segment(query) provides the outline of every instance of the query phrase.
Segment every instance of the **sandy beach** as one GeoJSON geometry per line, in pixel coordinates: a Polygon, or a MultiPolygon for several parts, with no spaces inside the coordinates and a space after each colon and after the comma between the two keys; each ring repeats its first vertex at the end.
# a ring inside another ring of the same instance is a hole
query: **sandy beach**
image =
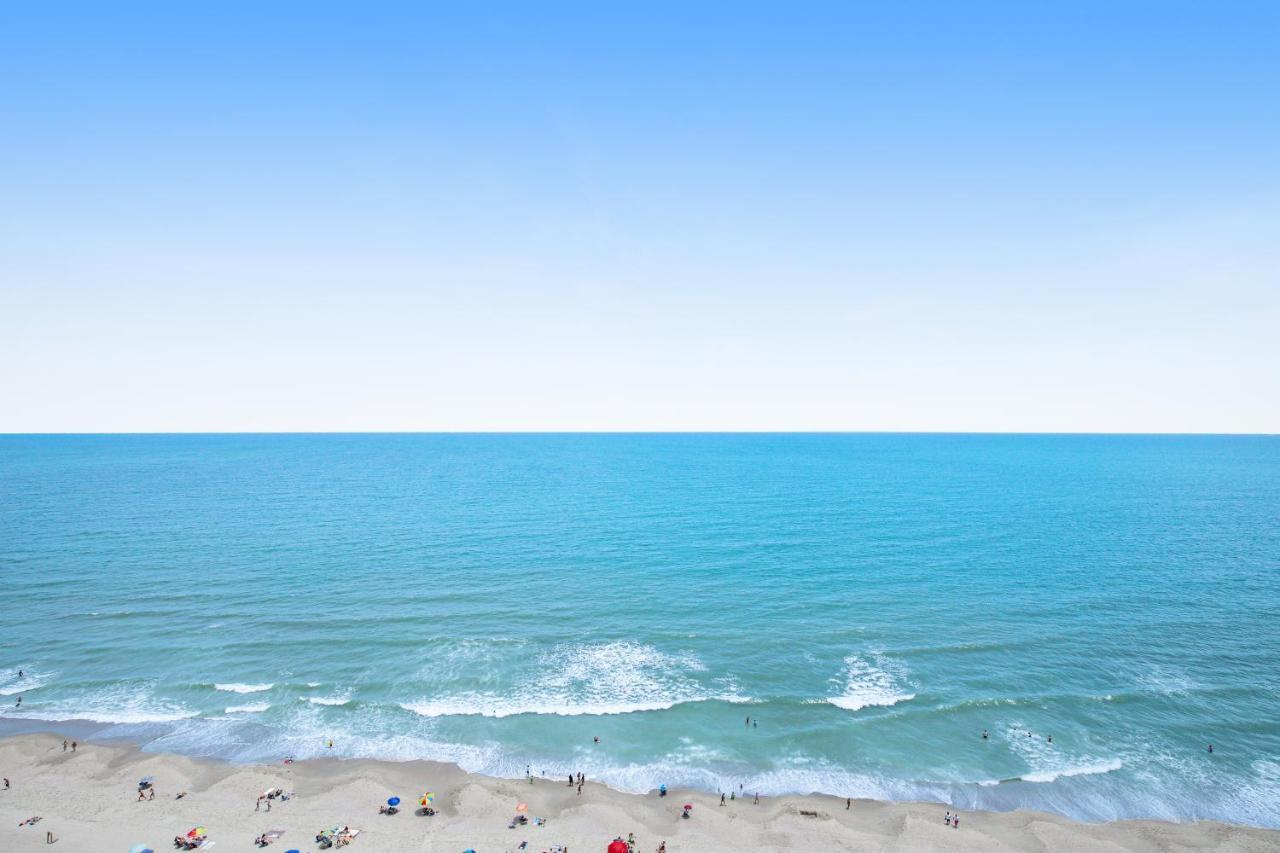
{"type": "Polygon", "coordinates": [[[634,834],[637,850],[652,853],[664,840],[669,853],[716,851],[1164,851],[1169,850],[1280,851],[1280,831],[1205,822],[1177,824],[1149,820],[1090,825],[1039,812],[961,813],[959,827],[944,825],[945,805],[854,801],[848,810],[844,800],[826,796],[772,796],[755,805],[750,795],[721,807],[717,796],[673,789],[666,797],[623,794],[588,781],[581,794],[564,779],[502,780],[467,773],[455,766],[430,762],[391,763],[362,760],[325,760],[246,766],[142,752],[133,747],[81,743],[75,752],[64,751],[60,734],[17,735],[0,741],[0,771],[11,783],[0,795],[0,850],[45,849],[47,831],[55,834],[57,849],[75,851],[125,851],[142,842],[159,851],[172,850],[174,837],[202,824],[215,850],[251,850],[255,838],[272,829],[285,833],[267,849],[315,851],[315,835],[326,827],[347,826],[361,831],[348,848],[356,853],[423,851],[495,853],[514,850],[547,851],[559,844],[573,853],[599,853],[616,837],[634,834]],[[277,787],[294,795],[256,810],[259,794],[277,787]],[[428,790],[435,793],[435,816],[418,816],[417,799],[428,790]],[[156,798],[138,802],[138,780],[153,776],[156,798]],[[507,828],[520,803],[528,804],[529,825],[507,828]],[[379,806],[395,795],[403,799],[398,815],[379,815],[379,806]],[[680,818],[685,803],[694,804],[690,820],[680,818]],[[37,814],[43,819],[32,826],[18,824],[37,814]]]}

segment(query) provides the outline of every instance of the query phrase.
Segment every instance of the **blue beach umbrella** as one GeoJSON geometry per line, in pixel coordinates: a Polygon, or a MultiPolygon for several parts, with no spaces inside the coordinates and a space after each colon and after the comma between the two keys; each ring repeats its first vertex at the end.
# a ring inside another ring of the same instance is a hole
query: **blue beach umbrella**
{"type": "Polygon", "coordinates": [[[154,851],[148,846],[144,844],[137,844],[130,848],[130,853],[154,853],[154,851]]]}
{"type": "Polygon", "coordinates": [[[399,805],[400,801],[400,797],[390,797],[387,802],[388,805],[394,807],[399,805]]]}

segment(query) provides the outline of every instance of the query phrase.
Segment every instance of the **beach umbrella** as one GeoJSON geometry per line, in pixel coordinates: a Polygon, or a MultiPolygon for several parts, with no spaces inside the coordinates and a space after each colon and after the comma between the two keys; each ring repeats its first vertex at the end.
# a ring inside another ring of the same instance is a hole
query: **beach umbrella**
{"type": "Polygon", "coordinates": [[[387,804],[393,807],[398,806],[401,801],[399,797],[393,796],[387,800],[387,804]]]}
{"type": "Polygon", "coordinates": [[[427,806],[434,802],[435,796],[433,792],[427,792],[419,800],[420,805],[427,806]]]}
{"type": "Polygon", "coordinates": [[[205,836],[207,833],[206,827],[202,826],[197,826],[189,831],[187,835],[188,838],[196,838],[205,836]]]}
{"type": "Polygon", "coordinates": [[[686,810],[690,810],[694,807],[692,803],[687,803],[682,807],[686,810]]]}
{"type": "Polygon", "coordinates": [[[519,803],[516,807],[516,812],[519,813],[528,812],[528,805],[525,803],[519,803]]]}
{"type": "Polygon", "coordinates": [[[151,784],[154,780],[154,776],[146,776],[139,780],[139,786],[144,787],[151,784]]]}
{"type": "Polygon", "coordinates": [[[155,853],[147,844],[137,844],[130,848],[130,853],[155,853]]]}
{"type": "Polygon", "coordinates": [[[629,853],[626,843],[620,839],[616,839],[610,843],[607,849],[607,853],[629,853]]]}

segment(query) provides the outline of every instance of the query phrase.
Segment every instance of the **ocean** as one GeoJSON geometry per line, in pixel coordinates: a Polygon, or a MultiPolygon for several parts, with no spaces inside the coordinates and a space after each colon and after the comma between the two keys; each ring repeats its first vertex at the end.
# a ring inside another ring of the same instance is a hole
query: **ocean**
{"type": "Polygon", "coordinates": [[[447,760],[495,776],[584,774],[622,790],[647,791],[661,784],[770,795],[791,792],[946,802],[964,809],[1038,808],[1085,820],[1205,818],[1280,827],[1280,440],[1274,437],[834,434],[764,435],[371,435],[0,436],[0,734],[49,729],[240,762],[328,756],[447,760]]]}

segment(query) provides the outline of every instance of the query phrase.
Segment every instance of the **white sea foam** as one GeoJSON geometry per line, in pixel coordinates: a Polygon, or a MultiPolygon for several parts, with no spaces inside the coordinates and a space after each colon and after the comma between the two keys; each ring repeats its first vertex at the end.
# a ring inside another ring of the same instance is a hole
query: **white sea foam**
{"type": "Polygon", "coordinates": [[[37,690],[47,685],[54,678],[54,673],[33,671],[28,667],[22,666],[12,668],[0,682],[0,695],[6,696],[26,694],[37,690]],[[23,675],[20,679],[16,674],[21,668],[23,675]]]}
{"type": "Polygon", "coordinates": [[[708,668],[693,655],[668,654],[646,644],[620,641],[602,644],[568,644],[555,647],[539,656],[530,675],[505,691],[463,691],[401,703],[400,707],[425,717],[468,715],[500,717],[528,714],[568,716],[621,714],[669,709],[679,704],[717,699],[743,703],[751,700],[738,694],[732,680],[699,678],[708,668]]]}
{"type": "Polygon", "coordinates": [[[198,713],[177,703],[155,697],[151,691],[151,685],[120,684],[78,697],[47,704],[33,704],[32,708],[23,707],[22,712],[25,717],[50,721],[84,720],[114,724],[135,724],[171,722],[196,717],[198,713]]]}
{"type": "Polygon", "coordinates": [[[271,707],[270,703],[258,703],[254,704],[247,704],[243,705],[229,706],[225,709],[225,713],[229,714],[238,713],[259,713],[265,711],[271,707]]]}
{"type": "Polygon", "coordinates": [[[865,655],[851,654],[844,659],[845,671],[843,678],[831,679],[833,686],[843,689],[840,695],[829,697],[826,701],[835,706],[852,711],[874,706],[889,706],[912,699],[916,696],[903,685],[906,680],[905,667],[900,663],[873,652],[865,655]]]}
{"type": "Polygon", "coordinates": [[[523,704],[518,701],[500,699],[490,695],[476,695],[471,698],[456,696],[445,701],[400,703],[401,708],[424,717],[467,716],[482,716],[498,718],[525,714],[567,716],[594,715],[611,715],[650,711],[668,710],[678,703],[658,701],[647,703],[642,702],[628,703],[523,704]]]}
{"type": "Polygon", "coordinates": [[[241,694],[247,694],[267,691],[274,687],[273,683],[259,684],[233,683],[218,683],[213,685],[216,690],[241,694]]]}
{"type": "Polygon", "coordinates": [[[351,700],[350,696],[340,696],[338,697],[304,697],[304,701],[314,705],[331,706],[340,706],[348,704],[351,700]]]}
{"type": "Polygon", "coordinates": [[[1117,759],[1076,766],[1070,766],[1055,770],[1047,770],[1023,774],[1020,778],[1025,782],[1045,783],[1055,781],[1060,778],[1084,775],[1102,774],[1118,770],[1123,766],[1122,760],[1117,759]]]}

